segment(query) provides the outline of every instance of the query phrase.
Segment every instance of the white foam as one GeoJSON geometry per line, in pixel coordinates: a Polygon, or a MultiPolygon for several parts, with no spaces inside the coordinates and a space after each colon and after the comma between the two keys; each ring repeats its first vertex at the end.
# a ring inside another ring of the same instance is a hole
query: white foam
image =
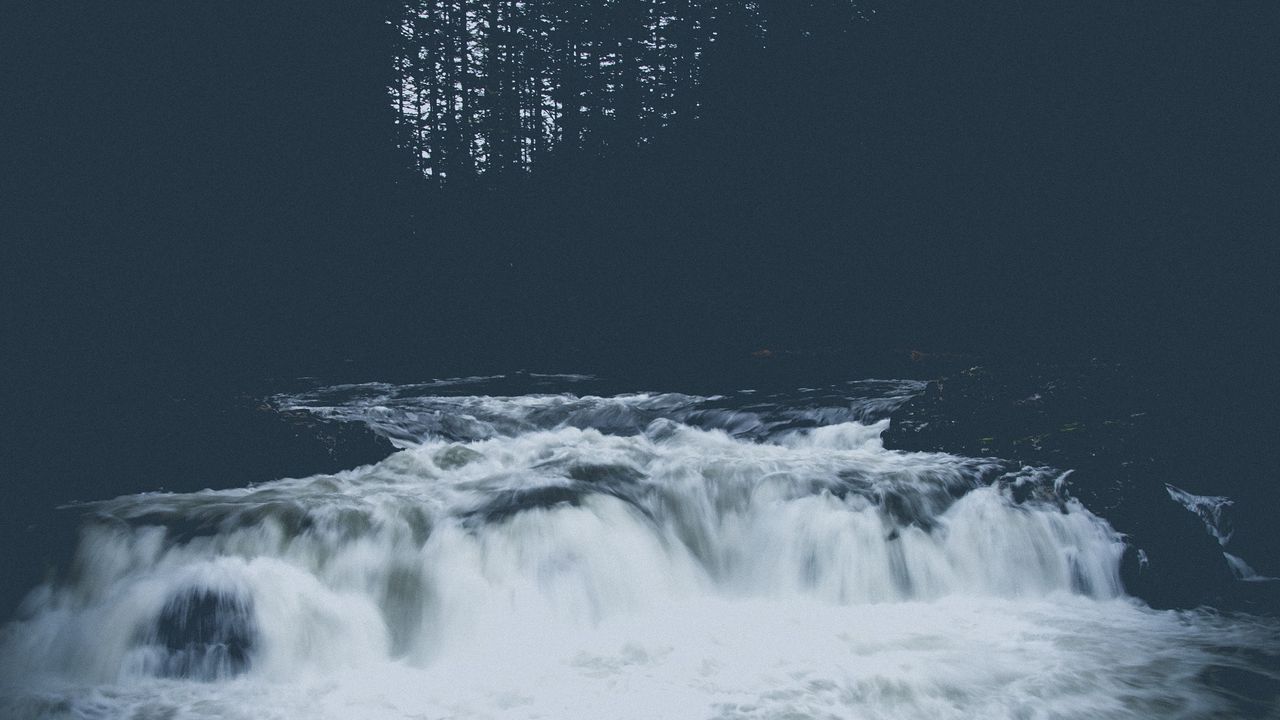
{"type": "Polygon", "coordinates": [[[993,461],[885,450],[879,438],[886,424],[845,423],[753,442],[664,420],[633,436],[565,426],[459,443],[428,439],[373,465],[341,473],[225,491],[131,496],[85,507],[102,520],[87,527],[74,572],[64,583],[39,590],[0,641],[1,709],[13,717],[336,718],[497,717],[525,718],[1006,717],[1204,717],[1230,706],[1201,683],[1206,667],[1236,664],[1248,673],[1275,673],[1213,648],[1252,647],[1275,658],[1280,649],[1274,627],[1198,614],[1157,613],[1124,597],[1117,574],[1122,543],[1106,523],[1054,488],[1055,475],[1023,474],[1037,488],[1028,502],[1015,502],[993,461]],[[249,665],[238,678],[168,679],[155,677],[164,648],[147,639],[169,599],[194,590],[247,599],[255,627],[249,665]]]}
{"type": "Polygon", "coordinates": [[[1166,483],[1166,489],[1170,498],[1201,518],[1207,530],[1222,546],[1226,546],[1234,533],[1229,514],[1230,508],[1235,504],[1230,498],[1223,496],[1206,496],[1196,495],[1166,483]]]}

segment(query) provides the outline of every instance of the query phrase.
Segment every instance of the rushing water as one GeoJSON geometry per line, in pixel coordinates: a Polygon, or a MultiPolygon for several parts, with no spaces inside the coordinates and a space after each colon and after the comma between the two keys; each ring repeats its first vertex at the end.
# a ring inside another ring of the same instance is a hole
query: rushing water
{"type": "Polygon", "coordinates": [[[1047,718],[1272,716],[1280,677],[1280,628],[1272,620],[1204,611],[1157,611],[1126,595],[1119,574],[1125,539],[1070,495],[1066,473],[985,458],[887,450],[880,439],[893,410],[926,387],[914,381],[865,381],[793,393],[785,401],[745,391],[711,398],[676,393],[468,395],[491,379],[469,378],[416,385],[351,384],[273,399],[280,410],[366,424],[401,448],[383,461],[340,473],[186,494],[148,493],[88,504],[79,552],[65,576],[34,591],[2,637],[3,714],[15,718],[1047,718]]]}

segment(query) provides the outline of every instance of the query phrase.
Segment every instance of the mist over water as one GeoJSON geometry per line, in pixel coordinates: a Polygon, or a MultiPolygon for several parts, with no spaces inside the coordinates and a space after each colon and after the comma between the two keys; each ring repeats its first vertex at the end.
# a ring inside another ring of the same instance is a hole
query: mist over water
{"type": "Polygon", "coordinates": [[[1068,472],[986,458],[888,450],[881,439],[893,410],[926,388],[916,381],[860,381],[769,396],[749,389],[713,396],[655,392],[593,395],[576,388],[589,377],[545,377],[548,393],[489,394],[501,378],[469,378],[412,385],[346,384],[271,399],[278,411],[366,425],[401,448],[383,461],[333,474],[185,494],[147,493],[82,505],[86,521],[74,563],[58,580],[36,589],[0,641],[3,711],[10,717],[323,718],[665,718],[1270,717],[1280,690],[1280,627],[1273,620],[1205,611],[1154,611],[1125,593],[1119,569],[1126,539],[1072,496],[1068,472]]]}

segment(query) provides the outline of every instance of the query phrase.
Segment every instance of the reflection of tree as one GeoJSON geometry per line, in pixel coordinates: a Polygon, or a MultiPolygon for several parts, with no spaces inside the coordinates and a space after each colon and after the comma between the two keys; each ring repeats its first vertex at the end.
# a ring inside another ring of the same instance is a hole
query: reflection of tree
{"type": "Polygon", "coordinates": [[[762,41],[772,18],[789,31],[816,17],[815,7],[841,8],[844,17],[851,17],[849,0],[769,0],[758,2],[715,0],[411,0],[397,19],[399,42],[395,59],[399,82],[389,89],[400,120],[401,145],[411,153],[416,170],[437,180],[477,173],[498,173],[527,169],[560,146],[593,149],[650,142],[665,126],[698,115],[698,93],[704,56],[722,34],[741,36],[744,31],[762,41]]]}

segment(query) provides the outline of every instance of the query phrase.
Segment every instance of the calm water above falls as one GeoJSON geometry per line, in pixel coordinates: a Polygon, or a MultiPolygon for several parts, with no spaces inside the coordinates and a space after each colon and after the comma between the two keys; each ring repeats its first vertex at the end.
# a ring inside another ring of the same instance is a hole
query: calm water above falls
{"type": "MultiPolygon", "coordinates": [[[[1127,594],[1121,574],[1127,539],[1072,495],[1070,473],[990,458],[885,449],[882,438],[896,409],[927,391],[923,381],[869,380],[775,394],[745,390],[711,396],[655,392],[593,395],[590,378],[557,375],[510,394],[502,378],[470,378],[413,385],[369,384],[326,387],[271,399],[276,409],[332,422],[363,423],[401,448],[383,461],[338,473],[186,494],[147,493],[87,504],[80,549],[63,579],[35,590],[3,636],[3,714],[21,718],[413,718],[462,717],[628,718],[1273,717],[1280,679],[1280,627],[1272,619],[1210,610],[1155,610],[1127,594]]],[[[1168,495],[1210,520],[1217,504],[1171,487],[1168,495]]]]}

